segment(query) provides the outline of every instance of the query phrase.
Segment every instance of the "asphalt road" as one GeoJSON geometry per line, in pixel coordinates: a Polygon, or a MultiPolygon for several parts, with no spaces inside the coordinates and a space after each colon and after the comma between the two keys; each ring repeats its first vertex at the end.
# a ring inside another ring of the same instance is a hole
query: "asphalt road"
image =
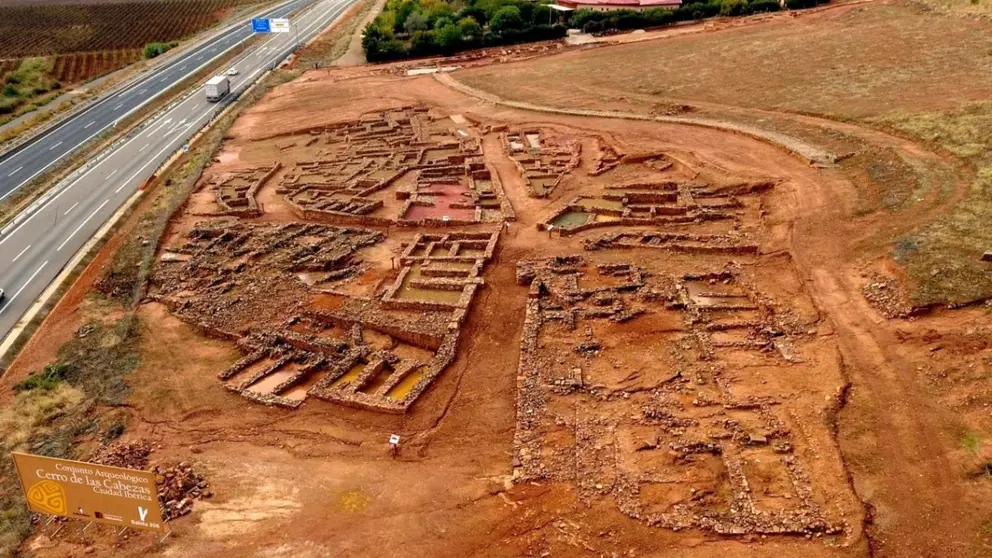
{"type": "MultiPolygon", "coordinates": [[[[80,249],[158,167],[178,150],[220,110],[225,103],[208,103],[201,83],[192,94],[163,113],[155,115],[143,124],[139,132],[130,134],[127,140],[96,156],[89,167],[72,181],[62,184],[36,209],[0,238],[0,288],[6,292],[6,300],[0,303],[0,338],[5,337],[37,298],[80,249]]],[[[286,58],[296,47],[296,32],[271,35],[255,46],[247,49],[231,66],[239,68],[240,74],[231,78],[232,96],[248,87],[265,71],[286,58]]],[[[291,19],[291,25],[298,26],[300,43],[320,32],[343,13],[356,0],[318,0],[311,8],[291,19]]]]}
{"type": "MultiPolygon", "coordinates": [[[[86,110],[10,153],[0,157],[0,202],[69,155],[88,140],[113,127],[115,123],[185,79],[213,60],[237,46],[253,33],[247,23],[222,32],[198,45],[139,79],[126,88],[96,103],[86,110]]],[[[315,0],[294,0],[264,13],[265,17],[281,17],[310,4],[315,0]]]]}

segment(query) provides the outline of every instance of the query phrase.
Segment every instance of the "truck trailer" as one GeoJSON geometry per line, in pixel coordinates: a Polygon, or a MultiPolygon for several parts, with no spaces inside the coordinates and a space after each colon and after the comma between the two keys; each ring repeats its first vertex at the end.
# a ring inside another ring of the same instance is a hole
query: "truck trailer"
{"type": "Polygon", "coordinates": [[[218,101],[230,92],[230,83],[229,78],[225,75],[220,75],[212,78],[207,82],[205,87],[206,91],[206,97],[209,102],[216,102],[218,101]]]}

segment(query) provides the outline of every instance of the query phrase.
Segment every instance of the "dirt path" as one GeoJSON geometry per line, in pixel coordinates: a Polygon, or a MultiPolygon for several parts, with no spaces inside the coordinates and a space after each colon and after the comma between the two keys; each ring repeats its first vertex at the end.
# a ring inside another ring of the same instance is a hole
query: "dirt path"
{"type": "Polygon", "coordinates": [[[358,66],[366,63],[364,54],[361,43],[363,30],[381,11],[387,0],[369,0],[374,2],[373,6],[366,16],[358,25],[349,43],[347,51],[333,63],[336,66],[358,66]]]}

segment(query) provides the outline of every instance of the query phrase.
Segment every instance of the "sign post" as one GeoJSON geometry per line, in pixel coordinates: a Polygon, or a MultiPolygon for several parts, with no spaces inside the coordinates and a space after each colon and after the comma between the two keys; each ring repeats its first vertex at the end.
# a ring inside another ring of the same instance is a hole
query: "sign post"
{"type": "Polygon", "coordinates": [[[14,452],[12,455],[20,484],[29,507],[33,512],[123,527],[163,532],[167,530],[158,499],[154,473],[150,472],[14,452]]]}

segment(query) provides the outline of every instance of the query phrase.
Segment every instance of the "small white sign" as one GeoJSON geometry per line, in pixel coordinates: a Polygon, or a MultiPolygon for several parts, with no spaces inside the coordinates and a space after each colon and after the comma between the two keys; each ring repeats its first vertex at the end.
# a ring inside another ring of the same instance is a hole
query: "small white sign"
{"type": "Polygon", "coordinates": [[[270,22],[270,31],[273,33],[287,33],[290,31],[290,27],[289,20],[284,18],[274,18],[269,20],[270,22]]]}
{"type": "Polygon", "coordinates": [[[400,442],[400,436],[398,435],[392,434],[389,439],[389,444],[394,446],[399,444],[400,442]]]}

